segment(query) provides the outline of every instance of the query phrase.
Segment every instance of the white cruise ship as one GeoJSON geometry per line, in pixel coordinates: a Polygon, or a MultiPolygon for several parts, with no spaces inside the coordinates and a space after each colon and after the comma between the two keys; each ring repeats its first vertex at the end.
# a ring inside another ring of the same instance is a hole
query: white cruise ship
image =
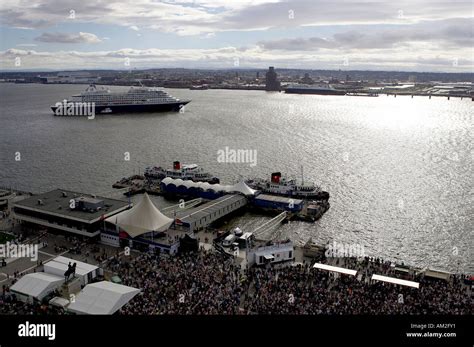
{"type": "Polygon", "coordinates": [[[80,109],[75,106],[93,105],[95,114],[104,113],[121,113],[154,112],[178,111],[191,100],[180,100],[170,95],[164,90],[160,88],[144,87],[131,87],[127,92],[114,92],[104,87],[98,88],[92,83],[82,94],[74,95],[69,99],[62,103],[60,102],[51,107],[55,115],[65,115],[58,113],[59,109],[65,107],[69,109],[80,109]]]}

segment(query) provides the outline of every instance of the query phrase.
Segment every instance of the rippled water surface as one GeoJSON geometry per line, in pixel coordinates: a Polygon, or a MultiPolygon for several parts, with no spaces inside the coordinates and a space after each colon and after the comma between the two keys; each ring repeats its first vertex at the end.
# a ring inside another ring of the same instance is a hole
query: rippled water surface
{"type": "MultiPolygon", "coordinates": [[[[331,194],[331,208],[316,224],[294,222],[282,226],[277,232],[302,244],[310,237],[319,242],[336,241],[363,245],[366,253],[418,265],[453,270],[473,271],[473,218],[472,113],[474,103],[469,99],[391,97],[383,96],[376,98],[338,96],[292,95],[254,91],[207,90],[203,91],[169,90],[175,97],[193,99],[183,113],[100,116],[93,120],[52,116],[49,106],[84,89],[84,86],[63,85],[1,84],[0,89],[0,184],[38,192],[58,187],[75,190],[107,194],[117,198],[121,194],[111,191],[111,184],[118,179],[141,171],[150,164],[171,165],[173,160],[199,164],[221,178],[222,183],[231,183],[240,177],[267,176],[274,170],[299,178],[303,164],[305,180],[316,182],[331,194]],[[226,147],[257,150],[257,165],[218,163],[217,151],[226,147]],[[20,152],[22,161],[15,161],[15,152],[20,152]],[[130,152],[130,161],[124,161],[124,152],[130,152]]],[[[230,222],[249,232],[269,217],[247,214],[230,222]]],[[[159,206],[168,203],[155,198],[159,206]]]]}

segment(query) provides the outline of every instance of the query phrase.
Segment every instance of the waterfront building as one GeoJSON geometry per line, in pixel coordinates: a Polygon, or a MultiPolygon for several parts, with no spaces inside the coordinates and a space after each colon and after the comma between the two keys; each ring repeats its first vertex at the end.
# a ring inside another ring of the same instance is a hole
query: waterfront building
{"type": "Polygon", "coordinates": [[[24,228],[41,229],[69,234],[79,235],[89,237],[94,237],[99,235],[105,219],[129,208],[129,203],[126,201],[108,198],[66,190],[57,189],[37,195],[14,203],[13,208],[14,217],[24,228]]]}
{"type": "Polygon", "coordinates": [[[92,75],[86,72],[59,72],[56,76],[52,76],[40,77],[46,83],[50,83],[81,84],[86,84],[97,83],[100,81],[100,77],[96,76],[92,76],[92,75]]]}
{"type": "Polygon", "coordinates": [[[253,249],[248,250],[246,256],[247,263],[249,267],[253,265],[262,265],[274,263],[278,263],[288,261],[293,261],[295,258],[294,246],[292,242],[288,241],[289,242],[283,242],[275,243],[271,245],[267,246],[257,247],[253,249]]]}
{"type": "Polygon", "coordinates": [[[270,66],[269,69],[266,74],[266,91],[279,91],[281,90],[281,86],[279,80],[278,82],[277,74],[275,71],[273,66],[270,66]]]}
{"type": "Polygon", "coordinates": [[[280,196],[265,194],[259,194],[253,201],[253,205],[259,208],[271,210],[286,211],[295,212],[299,212],[303,209],[304,205],[304,201],[301,199],[297,199],[288,197],[280,196]]]}
{"type": "Polygon", "coordinates": [[[0,211],[7,210],[11,203],[11,202],[15,196],[15,195],[12,191],[4,189],[0,189],[0,211]]]}
{"type": "Polygon", "coordinates": [[[310,77],[308,73],[305,73],[304,77],[301,79],[301,83],[305,84],[309,84],[309,85],[314,83],[313,79],[310,77]]]}
{"type": "Polygon", "coordinates": [[[238,194],[226,194],[214,200],[192,209],[181,212],[176,215],[176,224],[192,232],[204,229],[205,228],[212,223],[225,216],[243,207],[247,204],[247,199],[244,195],[238,194]]]}

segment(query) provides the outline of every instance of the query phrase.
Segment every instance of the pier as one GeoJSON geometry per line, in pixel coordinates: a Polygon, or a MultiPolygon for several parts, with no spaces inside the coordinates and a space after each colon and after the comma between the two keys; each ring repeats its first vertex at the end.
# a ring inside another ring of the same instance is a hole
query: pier
{"type": "Polygon", "coordinates": [[[231,194],[229,195],[225,195],[215,200],[213,200],[202,205],[182,212],[175,210],[174,217],[178,226],[188,227],[190,231],[196,231],[204,229],[213,222],[224,217],[229,214],[247,205],[247,200],[245,196],[236,194],[231,194]]]}
{"type": "Polygon", "coordinates": [[[430,99],[433,97],[446,97],[448,101],[451,98],[460,98],[461,100],[464,98],[471,98],[472,101],[474,101],[474,96],[473,96],[466,94],[448,94],[442,93],[444,94],[426,93],[402,92],[401,93],[389,92],[382,92],[379,94],[384,94],[388,97],[389,96],[394,96],[396,99],[397,95],[399,96],[411,96],[412,99],[414,96],[427,97],[430,99]]]}
{"type": "MultiPolygon", "coordinates": [[[[131,195],[143,193],[158,195],[164,195],[169,198],[173,199],[177,199],[185,197],[198,197],[203,200],[222,201],[229,201],[225,198],[239,193],[245,204],[255,211],[259,211],[272,214],[286,212],[285,218],[289,220],[299,220],[309,222],[314,222],[323,216],[330,206],[328,197],[316,201],[305,199],[298,199],[286,196],[262,193],[261,191],[251,189],[243,182],[232,185],[212,184],[200,182],[194,182],[190,180],[174,180],[168,177],[162,180],[156,179],[149,179],[140,175],[135,175],[130,177],[121,179],[112,186],[117,189],[127,189],[124,195],[131,195]]],[[[200,229],[205,227],[216,219],[209,217],[209,221],[205,219],[198,221],[187,221],[187,226],[194,225],[192,229],[196,228],[200,229]]],[[[176,215],[182,215],[184,210],[177,205],[173,210],[176,215]]],[[[220,211],[219,218],[224,217],[227,213],[220,211]]],[[[163,212],[166,214],[167,207],[163,212]]],[[[201,203],[195,203],[196,206],[201,203]]],[[[202,207],[196,207],[197,210],[202,207]]]]}

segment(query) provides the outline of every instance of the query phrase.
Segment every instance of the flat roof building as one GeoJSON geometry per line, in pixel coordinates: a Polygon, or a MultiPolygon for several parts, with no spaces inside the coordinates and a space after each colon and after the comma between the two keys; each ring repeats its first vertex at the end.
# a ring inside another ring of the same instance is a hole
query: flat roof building
{"type": "Polygon", "coordinates": [[[265,194],[260,194],[252,201],[256,207],[279,210],[284,211],[298,212],[303,209],[304,201],[300,199],[297,199],[288,197],[280,196],[265,194]]]}
{"type": "Polygon", "coordinates": [[[247,251],[246,257],[248,266],[257,265],[262,265],[272,263],[276,263],[288,261],[292,261],[295,259],[294,244],[290,241],[282,241],[280,242],[276,242],[270,245],[266,246],[256,247],[247,251]]]}
{"type": "Polygon", "coordinates": [[[202,229],[206,227],[213,222],[230,213],[231,213],[247,204],[247,200],[245,196],[238,194],[233,194],[231,195],[226,195],[197,207],[176,214],[176,224],[186,226],[190,231],[194,231],[202,229]]]}
{"type": "Polygon", "coordinates": [[[57,189],[45,193],[39,194],[17,202],[13,205],[14,216],[20,223],[38,227],[38,226],[89,237],[98,236],[104,219],[116,214],[127,209],[130,204],[126,201],[103,197],[66,190],[57,189]]]}

